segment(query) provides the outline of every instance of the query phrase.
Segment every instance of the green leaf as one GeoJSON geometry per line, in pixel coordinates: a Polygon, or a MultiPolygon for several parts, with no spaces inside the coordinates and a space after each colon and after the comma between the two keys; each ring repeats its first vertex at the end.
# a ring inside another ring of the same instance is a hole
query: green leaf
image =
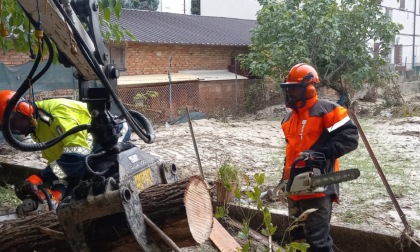
{"type": "Polygon", "coordinates": [[[269,227],[271,223],[271,215],[267,207],[264,207],[263,211],[263,215],[264,223],[265,227],[269,227]]]}
{"type": "Polygon", "coordinates": [[[248,239],[248,235],[240,231],[238,233],[238,237],[243,240],[247,240],[248,239]]]}
{"type": "Polygon", "coordinates": [[[291,242],[291,243],[287,245],[291,247],[294,249],[302,252],[306,252],[307,250],[310,246],[308,243],[302,242],[291,242]]]}
{"type": "Polygon", "coordinates": [[[248,192],[250,191],[246,192],[246,194],[248,197],[250,199],[254,201],[256,200],[256,198],[253,192],[248,192]]]}
{"type": "Polygon", "coordinates": [[[105,20],[110,21],[111,16],[111,12],[109,7],[104,7],[102,11],[103,11],[103,15],[105,20]]]}
{"type": "Polygon", "coordinates": [[[115,6],[114,11],[114,12],[116,16],[117,20],[119,20],[121,15],[122,5],[120,1],[119,0],[115,6]]]}
{"type": "Polygon", "coordinates": [[[248,252],[250,250],[251,242],[249,241],[247,241],[247,244],[246,242],[242,249],[242,252],[248,252]]]}
{"type": "Polygon", "coordinates": [[[255,198],[259,199],[261,195],[261,189],[257,186],[255,187],[254,188],[254,194],[255,198]]]}
{"type": "Polygon", "coordinates": [[[241,199],[241,194],[239,188],[240,187],[236,187],[234,191],[234,194],[237,199],[241,199]]]}
{"type": "Polygon", "coordinates": [[[223,207],[216,207],[215,217],[218,218],[224,218],[226,216],[225,213],[225,208],[223,207]]]}
{"type": "Polygon", "coordinates": [[[263,184],[265,179],[265,173],[260,173],[262,174],[255,174],[254,177],[256,181],[259,186],[263,184]]]}

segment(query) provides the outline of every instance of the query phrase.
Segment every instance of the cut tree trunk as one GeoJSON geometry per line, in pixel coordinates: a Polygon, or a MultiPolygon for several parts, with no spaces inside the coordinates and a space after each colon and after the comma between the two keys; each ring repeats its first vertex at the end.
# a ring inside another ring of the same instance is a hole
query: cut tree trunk
{"type": "MultiPolygon", "coordinates": [[[[209,239],[210,233],[212,228],[213,214],[210,194],[206,184],[200,176],[194,176],[187,179],[181,180],[171,184],[163,184],[150,187],[146,189],[139,194],[143,210],[144,214],[151,220],[179,247],[187,247],[200,244],[209,239]]],[[[7,221],[0,223],[0,251],[71,251],[70,247],[66,241],[59,222],[55,213],[50,212],[33,216],[28,216],[23,219],[7,221]]],[[[140,249],[125,222],[123,214],[116,214],[85,223],[85,231],[91,251],[139,251],[140,249]]],[[[162,250],[170,249],[157,233],[152,232],[148,228],[148,234],[162,250]]]]}

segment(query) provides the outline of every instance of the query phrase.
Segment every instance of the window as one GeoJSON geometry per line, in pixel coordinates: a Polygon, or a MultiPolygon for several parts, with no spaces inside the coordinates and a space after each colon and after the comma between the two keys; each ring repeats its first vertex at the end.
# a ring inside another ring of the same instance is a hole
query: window
{"type": "Polygon", "coordinates": [[[373,53],[375,58],[379,57],[380,49],[380,47],[381,43],[374,43],[374,48],[373,53]]]}
{"type": "Polygon", "coordinates": [[[392,9],[390,8],[386,8],[386,12],[385,15],[389,17],[391,20],[392,18],[392,9]]]}
{"type": "Polygon", "coordinates": [[[120,71],[126,71],[126,49],[123,47],[110,47],[110,63],[112,64],[116,64],[117,69],[120,71]]]}
{"type": "Polygon", "coordinates": [[[397,64],[402,64],[402,45],[395,45],[394,58],[394,63],[397,64]]]}
{"type": "Polygon", "coordinates": [[[400,2],[400,9],[405,9],[405,0],[399,0],[400,2]]]}

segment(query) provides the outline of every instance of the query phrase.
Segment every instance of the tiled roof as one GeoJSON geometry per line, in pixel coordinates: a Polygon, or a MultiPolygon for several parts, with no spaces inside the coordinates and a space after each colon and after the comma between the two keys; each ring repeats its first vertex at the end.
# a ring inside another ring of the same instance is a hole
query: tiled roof
{"type": "Polygon", "coordinates": [[[250,43],[250,30],[257,25],[255,20],[249,20],[219,17],[211,17],[205,16],[189,15],[150,11],[122,9],[121,13],[120,24],[131,32],[140,42],[147,43],[172,44],[186,44],[209,45],[238,46],[248,46],[250,43]]]}

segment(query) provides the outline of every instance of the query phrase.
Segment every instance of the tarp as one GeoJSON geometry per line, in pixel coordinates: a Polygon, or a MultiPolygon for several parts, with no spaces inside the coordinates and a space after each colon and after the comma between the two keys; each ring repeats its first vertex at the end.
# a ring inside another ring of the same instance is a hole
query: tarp
{"type": "MultiPolygon", "coordinates": [[[[74,68],[67,68],[61,65],[57,64],[52,64],[45,74],[37,81],[34,84],[34,90],[37,94],[37,92],[53,90],[60,89],[77,89],[78,85],[77,81],[73,76],[74,68]]],[[[34,63],[33,62],[29,62],[21,65],[11,66],[7,66],[1,63],[0,64],[0,90],[9,89],[13,90],[17,90],[18,88],[28,76],[34,63]]],[[[41,62],[38,66],[37,70],[33,76],[40,72],[46,64],[46,62],[41,62]]]]}
{"type": "MultiPolygon", "coordinates": [[[[67,68],[61,65],[57,64],[56,65],[52,64],[45,74],[41,76],[39,80],[33,83],[34,92],[37,93],[43,91],[47,91],[59,89],[78,89],[78,84],[77,80],[73,76],[74,68],[67,68]]],[[[19,87],[27,77],[30,72],[32,67],[34,64],[33,62],[29,62],[21,65],[12,66],[8,66],[0,63],[0,90],[10,89],[11,90],[17,90],[19,87]]],[[[46,64],[46,62],[41,62],[38,66],[37,70],[33,76],[40,72],[46,64]]],[[[3,141],[3,137],[0,132],[0,143],[4,142],[3,141]]]]}
{"type": "MultiPolygon", "coordinates": [[[[207,119],[208,117],[205,113],[199,112],[190,112],[190,119],[193,120],[207,119]]],[[[183,123],[188,122],[188,114],[185,114],[180,116],[171,122],[168,123],[171,125],[179,124],[183,123]]]]}

